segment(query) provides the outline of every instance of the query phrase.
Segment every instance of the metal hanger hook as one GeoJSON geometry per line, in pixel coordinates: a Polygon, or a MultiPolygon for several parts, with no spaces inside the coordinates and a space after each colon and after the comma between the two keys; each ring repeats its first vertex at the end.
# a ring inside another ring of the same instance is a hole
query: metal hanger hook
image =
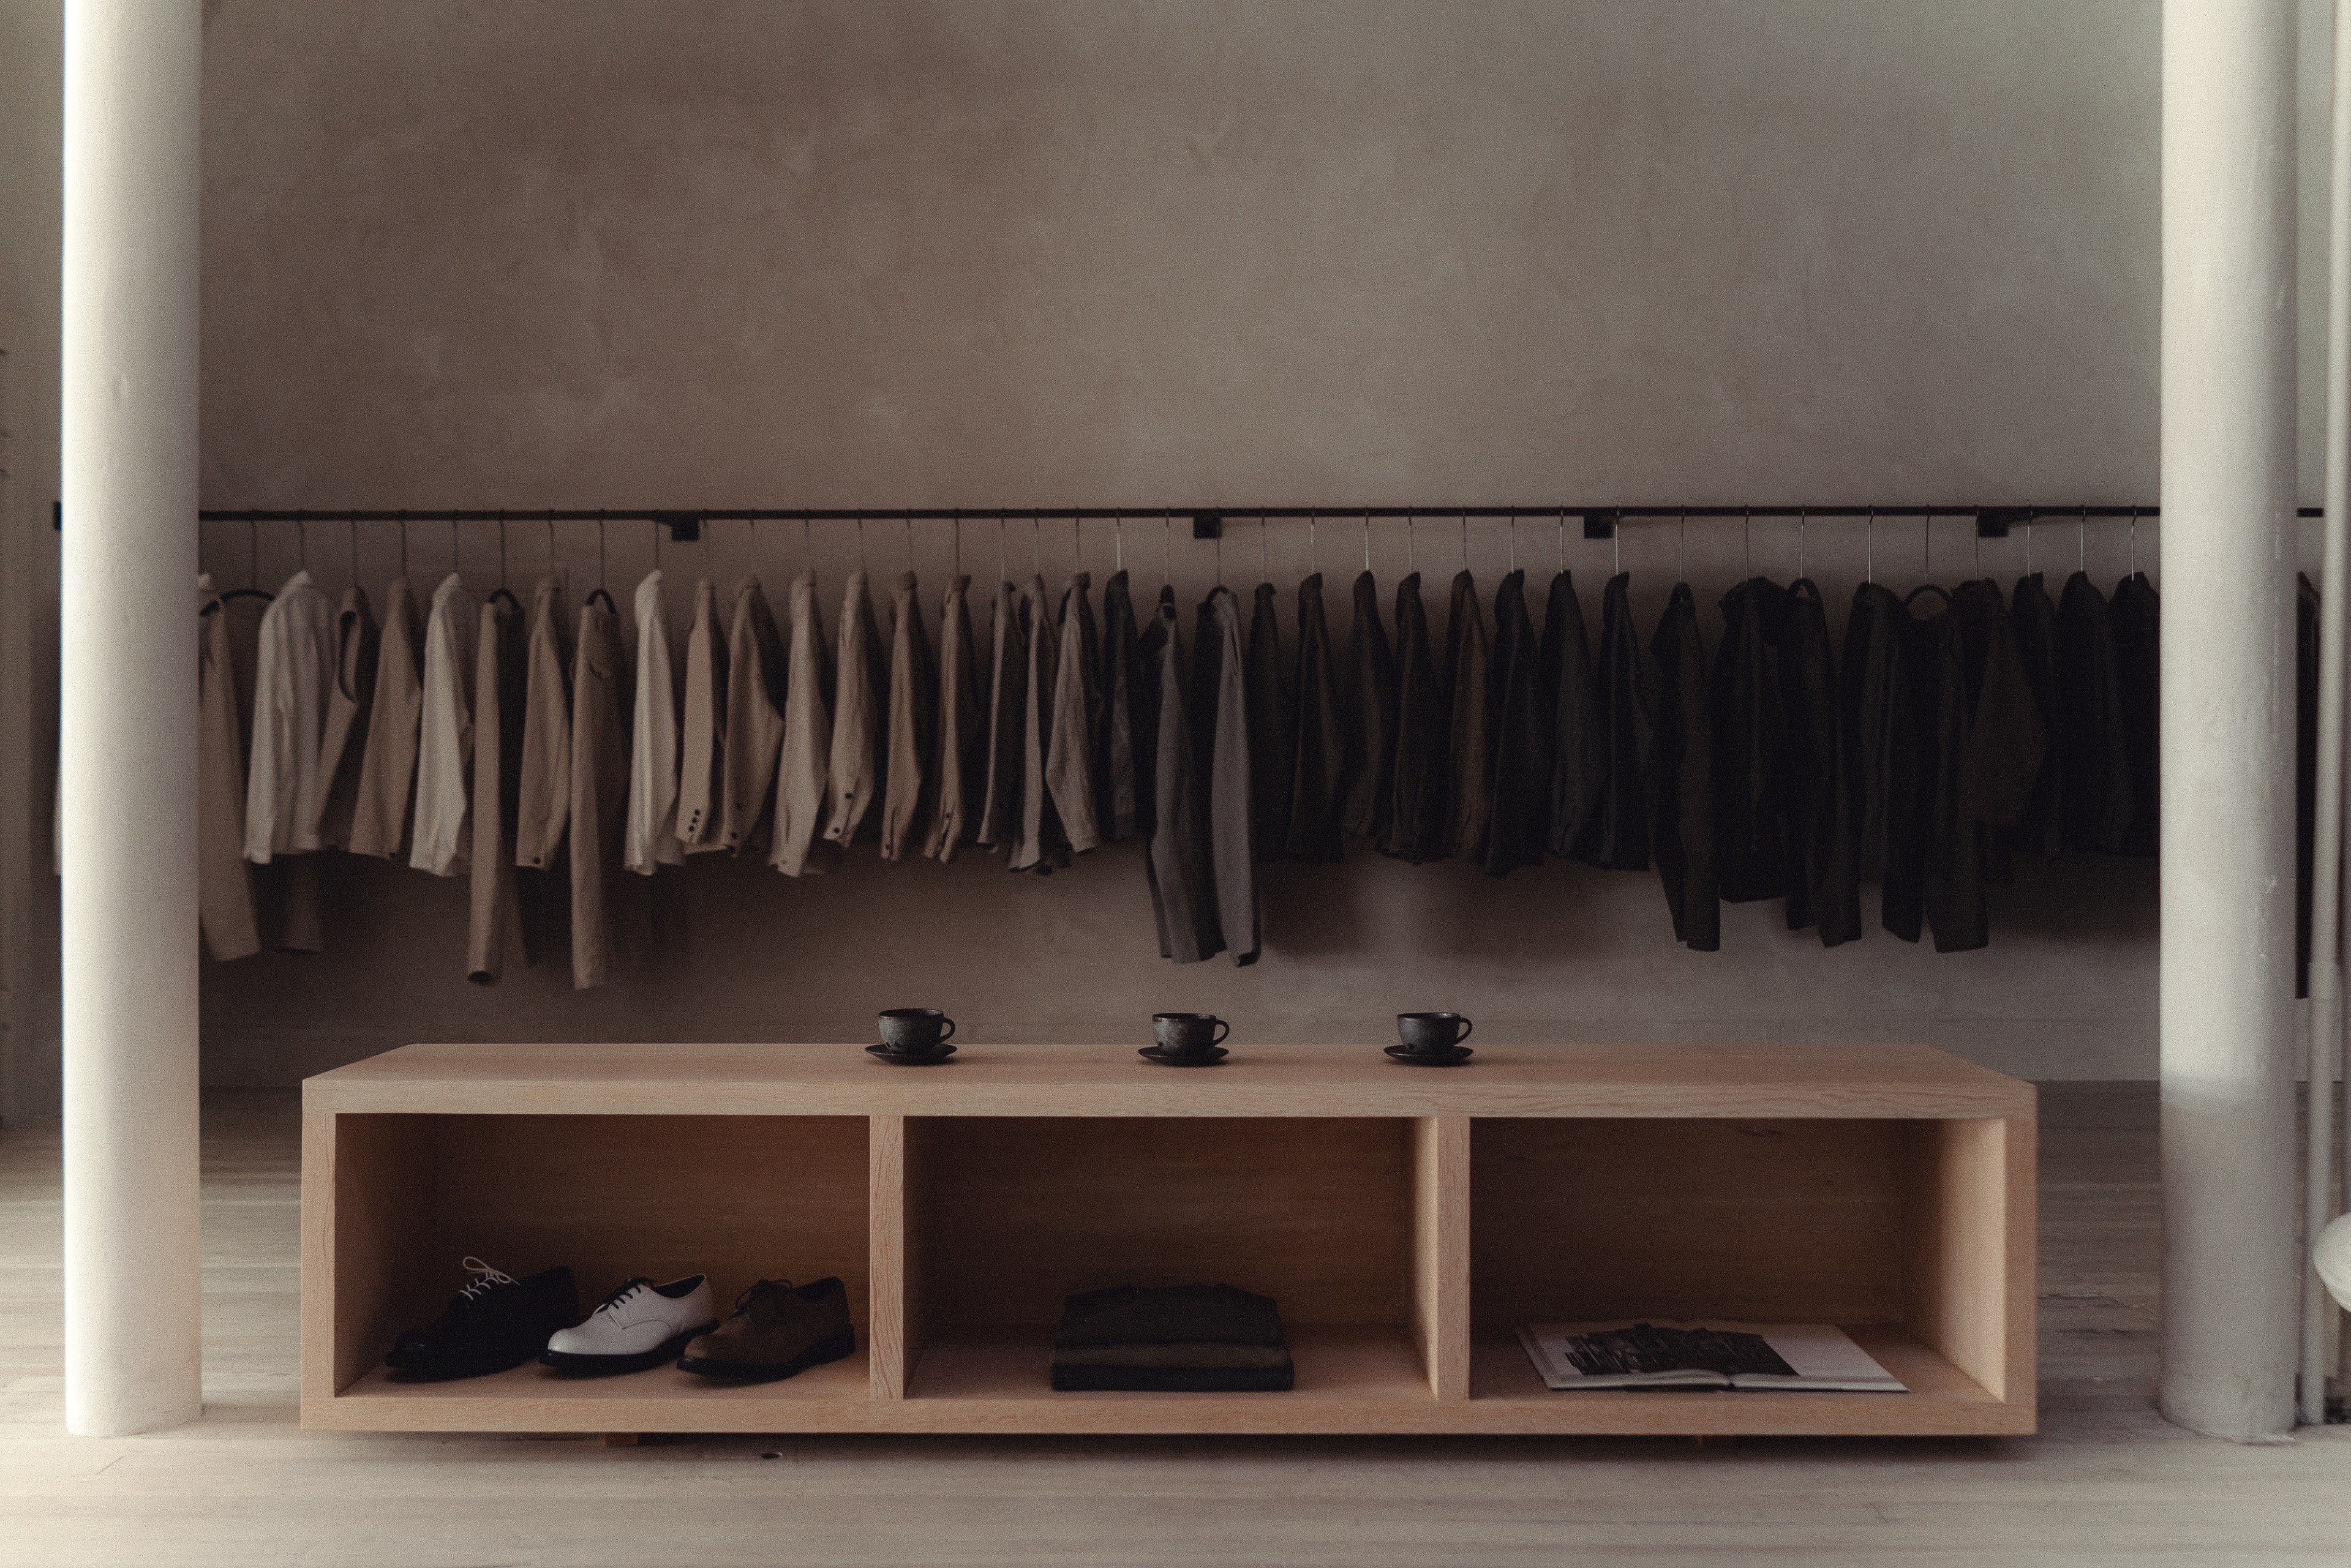
{"type": "Polygon", "coordinates": [[[1317,516],[1310,510],[1309,518],[1309,576],[1312,575],[1316,569],[1316,543],[1317,516]]]}
{"type": "Polygon", "coordinates": [[[358,522],[355,517],[347,524],[348,528],[352,582],[355,587],[359,585],[360,575],[358,542],[358,522]]]}
{"type": "Polygon", "coordinates": [[[1369,528],[1370,517],[1367,510],[1362,517],[1364,570],[1366,573],[1372,570],[1372,562],[1369,528]]]}
{"type": "Polygon", "coordinates": [[[1265,515],[1261,512],[1259,517],[1260,545],[1260,582],[1270,581],[1270,568],[1268,562],[1268,522],[1265,515]]]}
{"type": "Polygon", "coordinates": [[[1865,520],[1865,583],[1874,584],[1874,538],[1875,514],[1873,507],[1867,511],[1865,520]]]}
{"type": "Polygon", "coordinates": [[[1461,570],[1466,573],[1468,569],[1467,548],[1467,514],[1466,509],[1459,517],[1461,570]]]}
{"type": "Polygon", "coordinates": [[[2135,506],[2130,512],[2128,528],[2128,543],[2129,554],[2128,560],[2129,575],[2135,578],[2137,574],[2136,560],[2136,535],[2138,517],[2138,510],[2135,506]]]}
{"type": "Polygon", "coordinates": [[[1799,522],[1799,580],[1806,576],[1806,537],[1808,523],[1808,508],[1801,508],[1799,522]]]}
{"type": "Polygon", "coordinates": [[[408,524],[406,509],[402,510],[398,522],[400,543],[400,569],[401,576],[404,580],[408,574],[408,524]]]}
{"type": "Polygon", "coordinates": [[[307,520],[304,512],[298,510],[296,520],[298,531],[298,570],[307,571],[307,520]]]}
{"type": "Polygon", "coordinates": [[[2077,572],[2086,574],[2086,504],[2082,506],[2077,519],[2077,572]]]}
{"type": "Polygon", "coordinates": [[[507,513],[501,508],[497,518],[499,547],[498,585],[501,589],[507,587],[507,513]]]}
{"type": "Polygon", "coordinates": [[[1746,578],[1752,580],[1751,548],[1751,508],[1743,515],[1743,570],[1746,578]]]}
{"type": "Polygon", "coordinates": [[[1163,586],[1172,585],[1172,512],[1163,508],[1163,586]]]}

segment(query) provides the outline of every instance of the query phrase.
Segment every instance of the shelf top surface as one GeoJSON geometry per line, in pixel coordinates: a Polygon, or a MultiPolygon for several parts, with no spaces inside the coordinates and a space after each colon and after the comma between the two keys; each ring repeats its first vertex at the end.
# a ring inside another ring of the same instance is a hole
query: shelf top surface
{"type": "Polygon", "coordinates": [[[1239,1045],[1217,1067],[1174,1070],[1140,1060],[1134,1045],[967,1045],[944,1066],[909,1069],[875,1061],[858,1045],[756,1044],[497,1043],[410,1045],[306,1081],[306,1103],[338,1113],[941,1115],[1811,1117],[1923,1118],[2029,1117],[2035,1113],[2032,1086],[1926,1046],[1508,1045],[1479,1047],[1470,1063],[1443,1070],[1404,1065],[1364,1045],[1239,1045]]]}

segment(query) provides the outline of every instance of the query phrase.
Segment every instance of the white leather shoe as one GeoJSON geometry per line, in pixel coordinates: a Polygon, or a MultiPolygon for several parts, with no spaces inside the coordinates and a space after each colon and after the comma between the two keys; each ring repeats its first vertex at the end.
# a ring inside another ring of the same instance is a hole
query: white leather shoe
{"type": "Polygon", "coordinates": [[[632,1278],[617,1289],[580,1324],[553,1333],[539,1358],[544,1364],[571,1372],[623,1374],[674,1361],[691,1339],[717,1326],[714,1300],[706,1275],[696,1274],[659,1285],[645,1278],[632,1278]]]}

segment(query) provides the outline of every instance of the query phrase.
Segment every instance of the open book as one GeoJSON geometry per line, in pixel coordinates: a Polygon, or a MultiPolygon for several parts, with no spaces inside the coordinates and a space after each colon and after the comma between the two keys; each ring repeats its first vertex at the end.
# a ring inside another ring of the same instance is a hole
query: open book
{"type": "Polygon", "coordinates": [[[1768,1389],[1903,1393],[1908,1390],[1838,1328],[1823,1324],[1761,1324],[1712,1321],[1670,1322],[1624,1321],[1612,1322],[1520,1325],[1518,1335],[1549,1389],[1768,1389]]]}

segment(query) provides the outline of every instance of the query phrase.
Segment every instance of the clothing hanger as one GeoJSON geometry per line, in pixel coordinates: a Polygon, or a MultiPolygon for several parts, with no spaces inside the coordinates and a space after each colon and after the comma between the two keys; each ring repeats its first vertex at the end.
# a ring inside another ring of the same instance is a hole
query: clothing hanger
{"type": "Polygon", "coordinates": [[[306,513],[298,509],[296,522],[298,532],[298,571],[307,572],[307,527],[306,513]]]}
{"type": "Polygon", "coordinates": [[[1114,573],[1123,571],[1123,512],[1114,516],[1114,573]]]}
{"type": "Polygon", "coordinates": [[[2024,532],[2023,560],[2023,575],[2029,577],[2032,573],[2032,511],[2028,503],[2024,532]]]}
{"type": "Polygon", "coordinates": [[[1309,522],[1309,576],[1314,575],[1316,571],[1316,543],[1317,516],[1310,510],[1309,522]]]}
{"type": "Polygon", "coordinates": [[[903,517],[904,528],[907,565],[907,571],[911,575],[914,572],[915,563],[914,539],[912,529],[911,513],[903,517]]]}
{"type": "Polygon", "coordinates": [[[1506,519],[1509,571],[1515,573],[1518,570],[1516,561],[1515,544],[1515,538],[1517,517],[1515,513],[1510,513],[1506,519]]]}
{"type": "Polygon", "coordinates": [[[355,517],[347,524],[349,538],[352,583],[355,588],[360,586],[360,577],[358,544],[358,525],[355,517]]]}
{"type": "Polygon", "coordinates": [[[1369,572],[1372,569],[1371,549],[1369,534],[1369,515],[1366,511],[1362,517],[1363,538],[1364,570],[1369,572]]]}
{"type": "Polygon", "coordinates": [[[1407,559],[1408,572],[1416,573],[1416,520],[1409,512],[1406,517],[1407,531],[1407,559]]]}
{"type": "Polygon", "coordinates": [[[223,601],[244,599],[257,600],[266,603],[273,601],[274,595],[257,586],[258,570],[257,524],[248,520],[249,546],[248,577],[251,586],[229,591],[217,596],[223,601]]]}
{"type": "Polygon", "coordinates": [[[2086,575],[2086,505],[2084,504],[2077,520],[2077,573],[2086,575]]]}
{"type": "Polygon", "coordinates": [[[607,590],[607,547],[605,513],[600,508],[598,515],[598,582],[595,593],[603,595],[606,606],[617,612],[607,590]]]}
{"type": "Polygon", "coordinates": [[[454,509],[449,517],[452,542],[452,574],[462,577],[462,551],[457,517],[454,509]]]}
{"type": "Polygon", "coordinates": [[[1751,581],[1753,576],[1751,559],[1751,509],[1744,515],[1742,527],[1743,534],[1743,576],[1751,581]]]}
{"type": "Polygon", "coordinates": [[[1081,527],[1081,520],[1074,511],[1071,517],[1072,535],[1072,576],[1083,570],[1081,527]]]}
{"type": "Polygon", "coordinates": [[[998,517],[999,528],[999,580],[1008,583],[1008,564],[1007,559],[1007,520],[1003,513],[999,513],[998,517]]]}
{"type": "Polygon", "coordinates": [[[1465,510],[1459,517],[1461,570],[1465,574],[1468,570],[1467,549],[1467,514],[1465,510]]]}
{"type": "Polygon", "coordinates": [[[2136,564],[2136,532],[2139,511],[2134,507],[2130,510],[2128,540],[2129,551],[2128,563],[2130,577],[2135,578],[2138,575],[2136,564]]]}
{"type": "Polygon", "coordinates": [[[962,579],[960,549],[962,519],[959,507],[955,512],[951,519],[954,572],[956,579],[962,579]]]}
{"type": "Polygon", "coordinates": [[[1163,509],[1163,588],[1172,590],[1172,517],[1170,512],[1163,509]]]}
{"type": "Polygon", "coordinates": [[[1931,561],[1931,533],[1932,513],[1929,511],[1922,515],[1922,576],[1930,581],[1932,577],[1931,561]]]}
{"type": "Polygon", "coordinates": [[[1564,528],[1564,513],[1562,510],[1558,517],[1559,570],[1564,574],[1567,570],[1566,541],[1564,528]]]}
{"type": "Polygon", "coordinates": [[[1874,507],[1867,510],[1865,525],[1865,584],[1874,584],[1874,534],[1875,516],[1874,507]]]}
{"type": "Polygon", "coordinates": [[[502,508],[498,515],[498,584],[489,596],[493,602],[503,601],[508,607],[519,612],[522,607],[507,585],[507,515],[502,508]]]}
{"type": "Polygon", "coordinates": [[[810,576],[812,588],[815,583],[814,565],[812,545],[812,532],[810,520],[803,516],[803,570],[810,576]]]}
{"type": "Polygon", "coordinates": [[[1259,515],[1260,545],[1260,582],[1270,582],[1270,569],[1268,563],[1267,522],[1264,513],[1259,515]]]}

